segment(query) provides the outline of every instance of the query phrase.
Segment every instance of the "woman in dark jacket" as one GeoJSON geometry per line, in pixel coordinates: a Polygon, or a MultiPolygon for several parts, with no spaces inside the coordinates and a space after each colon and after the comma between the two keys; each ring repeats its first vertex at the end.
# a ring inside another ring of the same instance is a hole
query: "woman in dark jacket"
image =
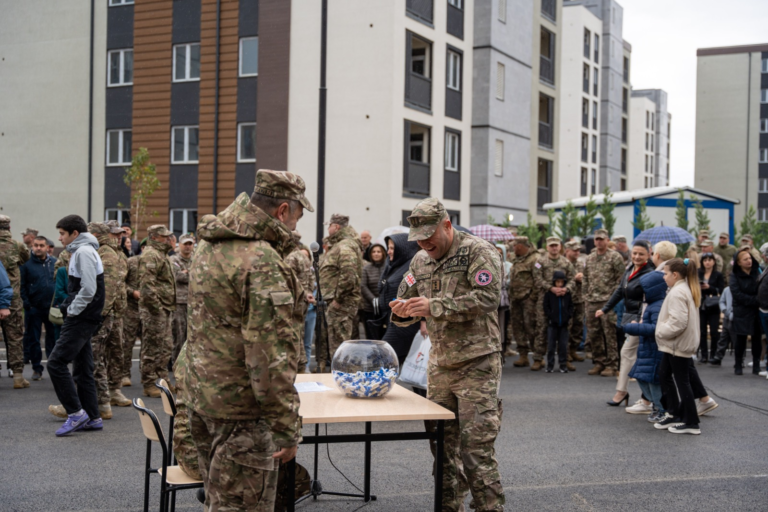
{"type": "Polygon", "coordinates": [[[373,243],[368,252],[370,261],[363,269],[361,283],[362,300],[363,322],[365,326],[366,338],[374,340],[380,340],[383,335],[384,329],[367,322],[370,319],[376,319],[380,317],[379,292],[379,283],[381,275],[386,259],[386,250],[382,244],[378,243],[373,243]]]}
{"type": "Polygon", "coordinates": [[[704,253],[701,257],[701,266],[698,270],[702,296],[702,301],[700,309],[700,359],[701,363],[707,363],[710,353],[714,354],[716,344],[719,339],[718,329],[720,317],[719,298],[725,286],[723,275],[715,269],[716,261],[713,253],[704,253]],[[711,351],[709,349],[707,330],[709,326],[709,336],[712,341],[711,351]],[[715,303],[708,306],[708,302],[715,303]]]}
{"type": "Polygon", "coordinates": [[[761,349],[761,340],[762,332],[758,312],[759,305],[758,298],[758,278],[760,274],[758,263],[751,254],[749,247],[744,247],[737,252],[734,258],[735,264],[729,280],[729,286],[733,299],[733,315],[732,328],[736,335],[736,354],[735,375],[743,375],[744,356],[746,349],[747,337],[750,336],[752,341],[753,374],[759,374],[761,349]]]}
{"type": "MultiPolygon", "coordinates": [[[[622,319],[622,326],[634,321],[640,321],[641,317],[644,292],[641,283],[641,277],[653,271],[655,267],[650,260],[651,253],[649,244],[644,241],[635,241],[631,253],[632,264],[627,268],[618,286],[604,307],[596,313],[600,316],[613,310],[620,301],[624,300],[625,308],[622,319]]],[[[607,402],[610,406],[618,406],[628,394],[627,386],[629,379],[629,372],[636,362],[639,336],[628,336],[621,350],[620,357],[620,364],[615,394],[612,400],[607,402]]]]}

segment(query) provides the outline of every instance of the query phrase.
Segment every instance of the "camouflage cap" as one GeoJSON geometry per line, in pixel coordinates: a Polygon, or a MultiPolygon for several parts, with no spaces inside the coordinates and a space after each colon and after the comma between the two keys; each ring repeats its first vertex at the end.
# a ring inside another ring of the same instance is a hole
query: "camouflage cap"
{"type": "Polygon", "coordinates": [[[167,229],[165,225],[153,225],[148,228],[148,236],[171,236],[173,233],[167,229]]]}
{"type": "Polygon", "coordinates": [[[410,227],[408,241],[416,241],[428,239],[434,234],[440,222],[448,218],[448,215],[442,203],[437,198],[427,198],[416,204],[408,218],[407,217],[410,227]]]}
{"type": "Polygon", "coordinates": [[[724,237],[728,239],[730,239],[730,237],[729,233],[723,232],[721,232],[719,236],[720,237],[724,237]]]}
{"type": "Polygon", "coordinates": [[[594,233],[594,238],[597,239],[608,239],[609,237],[608,231],[604,229],[597,229],[594,233]]]}
{"type": "Polygon", "coordinates": [[[566,249],[576,251],[580,251],[581,247],[581,245],[578,241],[574,240],[573,240],[566,243],[565,246],[566,249]]]}
{"type": "Polygon", "coordinates": [[[703,229],[698,232],[699,237],[704,236],[708,238],[709,236],[709,230],[703,229]]]}
{"type": "Polygon", "coordinates": [[[613,240],[615,243],[627,243],[627,239],[626,236],[620,235],[618,235],[614,237],[613,240]]]}
{"type": "Polygon", "coordinates": [[[194,243],[196,242],[195,236],[191,233],[188,233],[181,235],[179,239],[179,244],[184,244],[189,242],[194,243]]]}
{"type": "Polygon", "coordinates": [[[102,235],[109,235],[111,231],[109,226],[105,223],[99,222],[90,222],[87,226],[88,232],[95,236],[102,235]]]}
{"type": "Polygon", "coordinates": [[[331,217],[327,224],[336,224],[342,227],[347,227],[349,224],[349,216],[344,215],[335,213],[331,215],[331,217]]]}
{"type": "Polygon", "coordinates": [[[753,238],[751,234],[745,234],[741,237],[740,241],[746,240],[753,241],[753,238]]]}
{"type": "Polygon", "coordinates": [[[546,239],[546,244],[547,246],[554,245],[558,245],[558,246],[562,243],[560,238],[556,236],[551,236],[546,239]]]}
{"type": "Polygon", "coordinates": [[[708,239],[701,241],[700,244],[701,247],[713,247],[714,245],[713,241],[708,239]]]}
{"type": "Polygon", "coordinates": [[[279,171],[260,169],[256,175],[256,181],[254,191],[260,194],[278,199],[298,200],[304,208],[310,212],[315,212],[305,195],[306,186],[304,180],[298,175],[285,171],[279,171]]]}
{"type": "Polygon", "coordinates": [[[528,246],[527,245],[529,244],[529,240],[527,236],[515,236],[514,240],[511,242],[514,244],[520,244],[528,246]]]}
{"type": "Polygon", "coordinates": [[[26,230],[20,234],[22,234],[22,236],[30,235],[34,236],[38,236],[39,232],[38,230],[35,230],[31,228],[26,228],[26,230]]]}
{"type": "Polygon", "coordinates": [[[124,230],[119,224],[116,220],[110,220],[105,223],[110,228],[110,232],[113,234],[120,234],[124,232],[124,230]]]}
{"type": "Polygon", "coordinates": [[[0,215],[0,229],[10,229],[11,218],[6,215],[0,215]]]}

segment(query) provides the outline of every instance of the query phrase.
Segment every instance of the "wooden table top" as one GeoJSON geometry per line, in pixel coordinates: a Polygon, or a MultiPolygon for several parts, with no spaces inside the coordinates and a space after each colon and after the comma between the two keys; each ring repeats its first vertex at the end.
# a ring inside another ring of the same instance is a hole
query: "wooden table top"
{"type": "Polygon", "coordinates": [[[441,406],[436,404],[397,384],[386,396],[378,398],[352,398],[345,395],[337,388],[331,374],[298,374],[295,382],[318,382],[332,389],[321,392],[303,392],[299,394],[301,402],[299,413],[302,417],[303,424],[396,421],[423,420],[449,420],[455,418],[455,414],[441,406]]]}

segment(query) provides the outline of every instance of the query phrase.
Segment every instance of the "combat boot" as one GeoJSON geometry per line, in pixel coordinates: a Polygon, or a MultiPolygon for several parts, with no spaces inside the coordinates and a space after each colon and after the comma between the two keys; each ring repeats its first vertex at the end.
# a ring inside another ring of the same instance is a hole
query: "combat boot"
{"type": "Polygon", "coordinates": [[[532,366],[531,367],[531,371],[539,371],[545,366],[543,360],[535,360],[532,366]]]}
{"type": "Polygon", "coordinates": [[[62,405],[49,405],[48,409],[50,413],[59,418],[66,419],[68,418],[68,413],[67,415],[66,411],[62,405]]]}
{"type": "Polygon", "coordinates": [[[18,374],[14,374],[13,379],[14,383],[13,388],[16,389],[28,388],[30,385],[29,381],[24,378],[20,371],[18,374]]]}
{"type": "Polygon", "coordinates": [[[110,404],[103,404],[98,406],[99,413],[102,419],[104,420],[108,420],[112,418],[112,410],[110,404]]]}
{"type": "Polygon", "coordinates": [[[113,405],[121,407],[126,407],[131,405],[133,403],[126,397],[125,397],[119,389],[110,390],[110,405],[113,405]]]}
{"type": "Polygon", "coordinates": [[[605,368],[604,366],[598,363],[593,366],[587,373],[589,374],[587,375],[599,375],[605,368]]]}
{"type": "Polygon", "coordinates": [[[530,365],[528,355],[527,353],[520,353],[518,360],[513,363],[513,366],[518,367],[526,367],[530,365]]]}
{"type": "Polygon", "coordinates": [[[566,366],[567,370],[572,372],[576,371],[576,367],[570,362],[566,362],[566,366]]]}
{"type": "Polygon", "coordinates": [[[517,351],[513,349],[511,345],[508,345],[503,355],[506,357],[512,357],[518,355],[517,351]]]}
{"type": "Polygon", "coordinates": [[[605,368],[604,370],[600,372],[600,375],[603,376],[607,377],[618,376],[619,374],[618,370],[611,368],[605,368]]]}
{"type": "Polygon", "coordinates": [[[162,395],[161,394],[160,390],[153,385],[145,385],[143,391],[143,395],[149,397],[154,398],[158,398],[162,395]]]}
{"type": "Polygon", "coordinates": [[[128,387],[132,386],[131,380],[130,377],[123,377],[121,381],[121,386],[124,387],[128,387]]]}
{"type": "Polygon", "coordinates": [[[573,361],[582,362],[586,359],[583,356],[579,355],[576,350],[572,350],[571,352],[570,350],[570,357],[573,361]]]}

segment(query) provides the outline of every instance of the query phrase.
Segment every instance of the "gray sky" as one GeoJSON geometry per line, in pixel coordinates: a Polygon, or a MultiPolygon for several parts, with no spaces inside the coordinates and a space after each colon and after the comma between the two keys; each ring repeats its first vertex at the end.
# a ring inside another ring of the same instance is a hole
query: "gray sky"
{"type": "Polygon", "coordinates": [[[708,47],[768,43],[768,0],[618,0],[624,9],[623,36],[632,46],[631,82],[634,89],[661,88],[668,92],[668,109],[672,115],[671,158],[671,186],[694,185],[696,97],[696,49],[708,47]]]}

